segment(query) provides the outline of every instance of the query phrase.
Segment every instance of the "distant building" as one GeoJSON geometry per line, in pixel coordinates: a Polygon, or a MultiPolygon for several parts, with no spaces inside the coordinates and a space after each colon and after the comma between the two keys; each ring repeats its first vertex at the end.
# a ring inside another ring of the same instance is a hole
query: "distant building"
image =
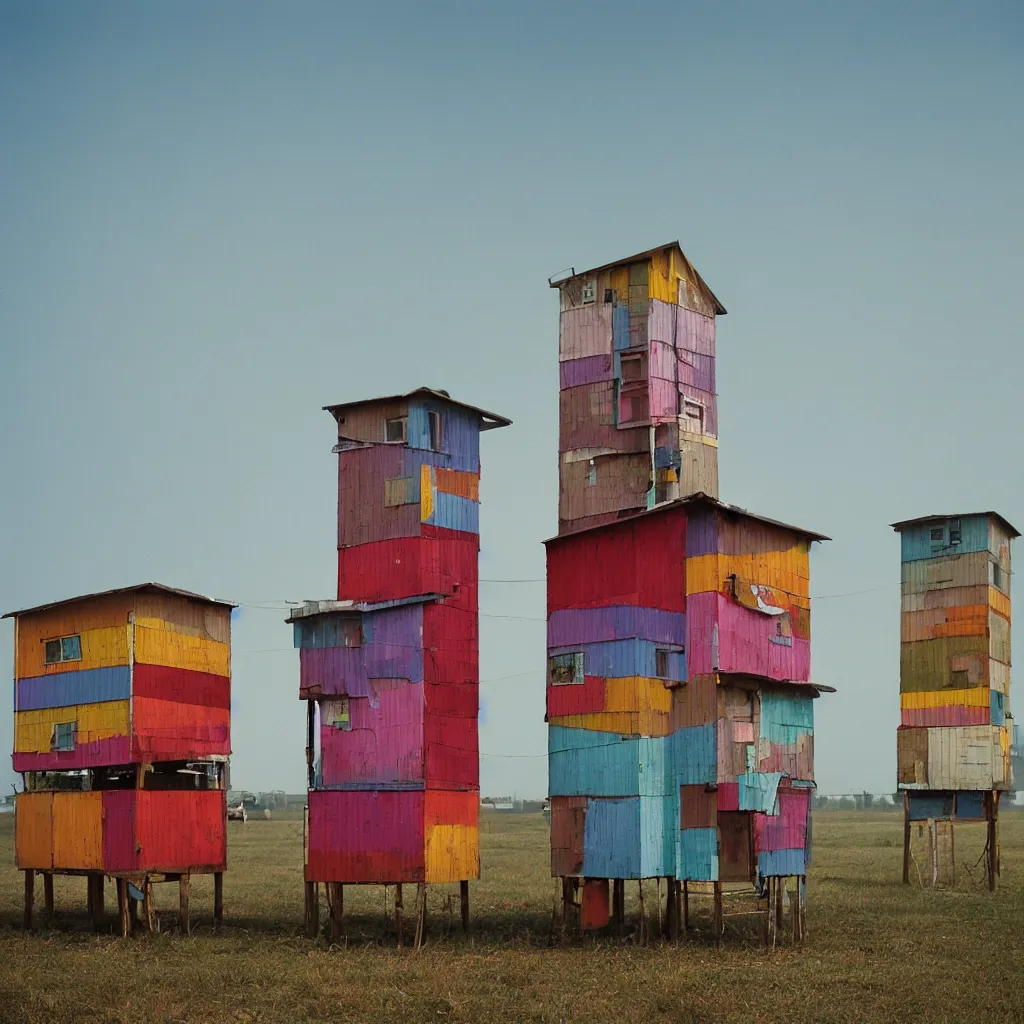
{"type": "Polygon", "coordinates": [[[1009,712],[1011,543],[1020,533],[998,513],[988,512],[951,515],[933,515],[892,524],[900,534],[902,567],[900,681],[901,724],[897,734],[898,786],[906,795],[904,882],[909,882],[910,822],[927,820],[981,820],[989,822],[988,869],[990,887],[994,889],[998,866],[997,825],[1000,793],[1011,789],[1012,717],[1009,712]]]}
{"type": "Polygon", "coordinates": [[[9,613],[15,624],[14,770],[22,774],[25,790],[16,797],[15,855],[18,867],[26,872],[26,926],[31,924],[34,874],[43,873],[47,911],[52,913],[52,874],[86,874],[90,909],[95,924],[102,917],[104,876],[116,878],[124,931],[130,930],[128,883],[144,894],[145,909],[151,912],[151,881],[180,877],[182,911],[188,927],[189,875],[213,872],[215,879],[215,918],[222,916],[221,881],[226,865],[226,814],[224,772],[230,750],[230,604],[149,582],[9,613]]]}

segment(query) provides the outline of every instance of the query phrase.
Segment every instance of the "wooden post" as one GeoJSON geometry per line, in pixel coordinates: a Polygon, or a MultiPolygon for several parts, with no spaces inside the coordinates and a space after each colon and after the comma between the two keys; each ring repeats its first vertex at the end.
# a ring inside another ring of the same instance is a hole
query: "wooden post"
{"type": "Polygon", "coordinates": [[[186,936],[190,934],[190,916],[189,912],[190,880],[189,874],[186,872],[179,877],[179,911],[180,923],[182,931],[186,936]]]}
{"type": "Polygon", "coordinates": [[[801,945],[806,939],[806,875],[800,875],[797,880],[797,910],[799,921],[799,935],[801,945]]]}
{"type": "Polygon", "coordinates": [[[767,898],[765,920],[765,924],[763,932],[765,946],[768,948],[773,948],[775,939],[774,918],[774,877],[769,876],[767,879],[767,898]]]}
{"type": "Polygon", "coordinates": [[[682,885],[682,894],[683,932],[689,931],[689,909],[688,886],[688,880],[684,879],[682,885]]]}
{"type": "Polygon", "coordinates": [[[150,934],[154,934],[158,927],[158,920],[155,913],[153,894],[153,884],[148,876],[144,879],[143,895],[144,893],[143,907],[145,922],[147,930],[150,934]]]}
{"type": "Polygon", "coordinates": [[[343,919],[344,913],[344,901],[343,884],[338,882],[328,882],[327,887],[329,914],[329,928],[330,940],[333,944],[340,939],[344,931],[343,919]]]}
{"type": "Polygon", "coordinates": [[[132,896],[128,890],[128,906],[131,929],[132,933],[138,923],[138,901],[132,896]]]}
{"type": "Polygon", "coordinates": [[[929,819],[930,848],[931,854],[932,878],[932,887],[936,887],[938,872],[937,830],[937,823],[935,819],[929,819]]]}
{"type": "Polygon", "coordinates": [[[33,926],[33,916],[34,894],[35,873],[33,869],[26,869],[24,872],[24,914],[23,925],[26,930],[32,930],[33,926]]]}
{"type": "Polygon", "coordinates": [[[722,936],[724,932],[724,917],[723,906],[722,883],[717,881],[713,883],[714,889],[714,915],[713,926],[716,946],[720,946],[722,936]]]}
{"type": "Polygon", "coordinates": [[[985,796],[987,816],[987,863],[988,885],[990,891],[995,891],[996,885],[996,869],[997,857],[996,850],[997,844],[996,809],[995,794],[991,792],[985,796]]]}
{"type": "Polygon", "coordinates": [[[395,897],[395,915],[397,934],[397,945],[400,950],[403,946],[403,896],[402,883],[397,883],[395,897]]]}
{"type": "Polygon", "coordinates": [[[625,879],[613,879],[612,907],[614,924],[617,935],[621,935],[624,928],[625,879]]]}
{"type": "Polygon", "coordinates": [[[639,940],[641,944],[646,944],[646,936],[647,926],[643,887],[643,879],[638,879],[638,894],[640,906],[640,916],[641,918],[639,936],[639,940]]]}
{"type": "Polygon", "coordinates": [[[461,920],[462,931],[464,935],[469,935],[470,914],[469,891],[469,880],[462,880],[460,883],[460,898],[461,920]]]}
{"type": "Polygon", "coordinates": [[[319,930],[319,895],[317,882],[307,881],[305,885],[305,929],[307,938],[315,938],[319,930]]]}
{"type": "Polygon", "coordinates": [[[666,903],[665,937],[673,941],[678,938],[677,931],[678,918],[677,909],[677,883],[673,876],[666,879],[667,884],[666,903]]]}
{"type": "Polygon", "coordinates": [[[417,910],[417,923],[413,949],[418,951],[421,947],[425,938],[426,924],[426,884],[421,882],[417,884],[417,894],[416,898],[417,910]]]}
{"type": "Polygon", "coordinates": [[[674,883],[675,891],[675,919],[674,923],[675,937],[677,940],[681,937],[682,929],[682,893],[683,883],[677,879],[674,883]]]}
{"type": "Polygon", "coordinates": [[[904,839],[903,862],[903,885],[909,885],[910,879],[910,869],[911,829],[909,797],[909,793],[905,790],[904,795],[904,839]]]}
{"type": "Polygon", "coordinates": [[[104,893],[105,877],[101,874],[90,874],[88,878],[89,910],[90,923],[94,931],[101,931],[103,926],[104,910],[104,893]]]}
{"type": "Polygon", "coordinates": [[[223,921],[224,911],[223,888],[223,872],[216,872],[214,875],[214,915],[215,927],[219,927],[223,921]]]}
{"type": "Polygon", "coordinates": [[[116,882],[117,886],[117,890],[119,913],[121,924],[122,937],[127,937],[131,935],[132,931],[132,919],[129,907],[129,898],[126,879],[119,877],[116,882]]]}
{"type": "Polygon", "coordinates": [[[994,820],[995,858],[996,862],[995,867],[995,872],[998,877],[1001,873],[1001,863],[998,821],[999,805],[1001,793],[998,791],[994,791],[994,820]]]}
{"type": "Polygon", "coordinates": [[[314,756],[315,752],[315,719],[316,709],[314,700],[310,699],[307,702],[307,742],[306,749],[307,771],[307,787],[310,791],[314,788],[315,774],[314,756]]]}

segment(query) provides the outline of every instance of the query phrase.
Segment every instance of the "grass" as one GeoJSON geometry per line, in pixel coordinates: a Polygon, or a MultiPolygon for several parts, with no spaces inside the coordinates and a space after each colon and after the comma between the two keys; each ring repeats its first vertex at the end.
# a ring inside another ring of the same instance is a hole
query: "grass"
{"type": "MultiPolygon", "coordinates": [[[[211,930],[212,884],[208,878],[193,883],[191,938],[176,932],[177,886],[157,886],[164,932],[127,940],[86,930],[84,879],[56,879],[57,928],[27,935],[21,931],[22,875],[13,868],[13,821],[0,816],[0,1022],[112,1022],[437,1021],[798,1022],[1019,1021],[1024,1019],[1024,814],[1004,811],[1002,823],[1002,881],[995,895],[967,883],[952,891],[901,886],[902,819],[899,814],[828,812],[815,817],[815,865],[809,877],[809,943],[802,949],[762,950],[750,929],[729,932],[721,952],[714,949],[705,920],[695,936],[680,944],[638,944],[635,938],[585,937],[560,946],[550,944],[555,883],[547,871],[547,827],[541,815],[485,814],[482,825],[483,881],[472,884],[473,934],[466,940],[457,931],[458,909],[446,910],[447,888],[431,891],[428,944],[419,954],[397,951],[385,924],[382,888],[349,887],[346,891],[348,938],[344,948],[302,938],[301,821],[254,819],[229,826],[229,871],[225,880],[226,925],[218,935],[211,930]]],[[[972,865],[983,846],[982,826],[960,826],[956,838],[958,861],[972,865]]],[[[632,883],[628,909],[635,930],[638,908],[632,883]]]]}

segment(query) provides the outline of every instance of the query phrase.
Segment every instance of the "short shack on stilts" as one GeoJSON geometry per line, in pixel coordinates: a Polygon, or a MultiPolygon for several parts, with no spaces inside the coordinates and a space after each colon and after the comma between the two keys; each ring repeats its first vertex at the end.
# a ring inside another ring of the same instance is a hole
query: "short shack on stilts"
{"type": "Polygon", "coordinates": [[[15,801],[15,857],[25,879],[25,927],[32,927],[36,875],[43,877],[46,916],[53,921],[53,874],[85,876],[89,916],[97,930],[103,921],[105,877],[115,879],[122,934],[131,933],[141,901],[144,926],[153,931],[156,923],[152,892],[153,882],[178,881],[181,928],[189,931],[189,882],[192,874],[214,874],[214,920],[220,922],[223,912],[222,878],[226,867],[226,768],[230,747],[230,634],[232,605],[152,582],[8,613],[15,625],[14,770],[23,774],[24,789],[15,801]]]}
{"type": "Polygon", "coordinates": [[[901,723],[897,734],[898,782],[905,803],[903,884],[911,881],[913,828],[920,830],[928,848],[928,870],[919,877],[933,886],[941,880],[956,881],[954,822],[985,822],[986,840],[983,856],[988,887],[994,891],[999,870],[998,816],[1001,793],[1011,790],[1010,639],[1011,543],[1020,533],[998,513],[990,511],[952,515],[934,515],[894,523],[893,528],[900,533],[902,561],[900,683],[901,723]]]}
{"type": "Polygon", "coordinates": [[[312,601],[291,610],[295,645],[300,651],[300,697],[307,701],[308,800],[304,833],[307,934],[319,933],[319,885],[325,883],[332,940],[342,935],[345,884],[394,885],[398,944],[404,943],[403,885],[416,884],[414,946],[423,941],[428,883],[459,883],[462,928],[469,930],[469,881],[479,878],[478,592],[480,432],[509,425],[508,419],[451,399],[446,392],[422,388],[407,394],[328,407],[336,421],[339,464],[338,535],[338,600],[312,601]]]}

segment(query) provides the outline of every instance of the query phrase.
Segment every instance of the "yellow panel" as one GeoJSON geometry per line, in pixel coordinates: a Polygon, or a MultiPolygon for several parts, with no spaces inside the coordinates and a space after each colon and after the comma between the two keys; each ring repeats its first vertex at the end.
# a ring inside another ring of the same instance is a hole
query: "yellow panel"
{"type": "Polygon", "coordinates": [[[433,825],[426,828],[425,847],[425,882],[447,883],[479,878],[479,833],[477,827],[468,825],[433,825]]]}
{"type": "Polygon", "coordinates": [[[15,753],[46,753],[50,751],[54,724],[60,722],[77,722],[76,745],[119,736],[129,736],[130,710],[130,700],[124,700],[21,711],[15,714],[15,753]]]}
{"type": "Polygon", "coordinates": [[[431,467],[424,464],[421,468],[420,497],[421,509],[421,521],[425,522],[430,519],[433,513],[433,494],[431,472],[431,467]]]}
{"type": "Polygon", "coordinates": [[[672,693],[663,680],[655,678],[639,677],[606,678],[604,711],[609,712],[634,712],[657,711],[668,713],[672,706],[672,693]]]}
{"type": "Polygon", "coordinates": [[[616,267],[610,271],[610,286],[614,293],[614,301],[620,304],[628,304],[629,292],[629,269],[627,264],[626,266],[616,267]]]}
{"type": "Polygon", "coordinates": [[[19,625],[19,645],[18,672],[20,678],[65,672],[126,665],[129,664],[129,626],[122,626],[99,628],[78,631],[81,639],[82,656],[80,660],[47,665],[45,661],[45,645],[40,638],[31,646],[23,639],[19,625]]]}
{"type": "Polygon", "coordinates": [[[673,304],[677,304],[678,294],[678,287],[675,276],[672,271],[670,255],[670,251],[662,250],[653,254],[650,261],[649,280],[649,294],[650,298],[673,304]]]}
{"type": "Polygon", "coordinates": [[[953,706],[976,707],[988,707],[990,703],[990,691],[988,687],[976,687],[967,689],[955,689],[935,691],[905,692],[900,694],[901,709],[912,710],[953,706]]]}
{"type": "Polygon", "coordinates": [[[20,869],[49,869],[53,867],[52,844],[52,793],[41,792],[37,793],[18,793],[15,798],[15,854],[16,866],[20,869]]]}
{"type": "Polygon", "coordinates": [[[142,593],[136,597],[135,620],[136,624],[202,637],[219,642],[230,643],[231,610],[227,607],[160,593],[142,593]]]}
{"type": "Polygon", "coordinates": [[[796,607],[809,608],[809,583],[807,577],[808,558],[798,545],[787,550],[765,552],[755,555],[708,554],[687,558],[685,565],[686,589],[687,595],[721,590],[727,578],[734,575],[741,579],[756,582],[788,594],[796,607]]]}
{"type": "Polygon", "coordinates": [[[53,868],[74,869],[102,869],[103,863],[102,817],[102,791],[53,793],[53,868]]]}
{"type": "Polygon", "coordinates": [[[135,632],[135,662],[210,673],[225,676],[230,675],[230,645],[179,633],[137,625],[135,632]]]}
{"type": "Polygon", "coordinates": [[[991,608],[1005,618],[1010,619],[1011,609],[1010,598],[994,587],[988,587],[988,602],[991,608]]]}
{"type": "Polygon", "coordinates": [[[635,735],[651,737],[664,737],[671,733],[672,714],[664,712],[647,710],[643,712],[595,712],[576,715],[558,716],[549,718],[550,725],[623,735],[635,735]]]}

